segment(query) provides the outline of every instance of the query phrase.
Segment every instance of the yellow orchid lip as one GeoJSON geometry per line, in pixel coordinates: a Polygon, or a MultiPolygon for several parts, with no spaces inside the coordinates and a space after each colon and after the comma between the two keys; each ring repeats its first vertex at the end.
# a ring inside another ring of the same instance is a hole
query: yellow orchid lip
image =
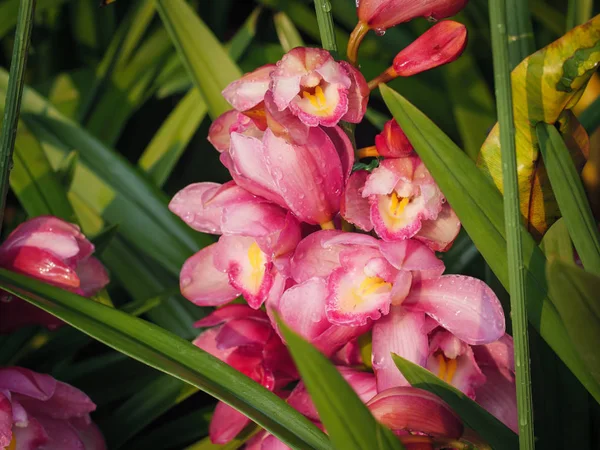
{"type": "Polygon", "coordinates": [[[247,252],[248,258],[251,268],[251,272],[249,276],[250,291],[254,292],[258,292],[262,283],[264,277],[265,271],[265,261],[264,255],[260,248],[255,241],[250,247],[247,252]]]}
{"type": "Polygon", "coordinates": [[[410,199],[407,197],[401,197],[399,198],[395,191],[390,195],[389,214],[395,218],[399,218],[408,204],[410,203],[410,199]]]}
{"type": "Polygon", "coordinates": [[[457,363],[456,359],[447,359],[443,354],[439,353],[436,357],[439,365],[438,377],[448,383],[452,383],[457,367],[457,363]]]}
{"type": "Polygon", "coordinates": [[[304,89],[302,92],[302,98],[307,99],[314,108],[316,113],[320,115],[328,115],[332,114],[333,110],[332,106],[328,104],[325,94],[321,86],[317,85],[314,89],[304,89]]]}

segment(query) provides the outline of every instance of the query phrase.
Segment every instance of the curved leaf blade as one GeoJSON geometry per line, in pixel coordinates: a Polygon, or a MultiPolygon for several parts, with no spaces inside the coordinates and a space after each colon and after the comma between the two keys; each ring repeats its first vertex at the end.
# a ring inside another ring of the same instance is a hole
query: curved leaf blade
{"type": "Polygon", "coordinates": [[[226,51],[210,30],[187,3],[183,0],[155,0],[157,9],[165,26],[183,61],[191,77],[201,93],[208,106],[209,113],[213,119],[232,108],[222,96],[221,92],[229,83],[241,77],[241,71],[228,55],[226,51]]]}
{"type": "Polygon", "coordinates": [[[226,364],[198,348],[191,343],[155,325],[47,284],[0,268],[0,285],[2,289],[45,310],[99,341],[141,362],[188,383],[229,404],[294,448],[303,449],[331,449],[329,442],[324,434],[307,419],[274,394],[226,364]]]}
{"type": "MultiPolygon", "coordinates": [[[[596,66],[600,63],[600,15],[576,28],[548,46],[529,56],[514,69],[511,77],[514,103],[514,114],[516,131],[517,159],[521,205],[521,212],[529,225],[529,229],[539,241],[547,228],[560,217],[559,209],[547,179],[545,168],[541,160],[535,129],[537,122],[556,123],[564,110],[572,108],[579,99],[596,66]]],[[[502,178],[500,157],[499,127],[497,123],[481,148],[477,164],[502,193],[502,178]]],[[[572,147],[572,155],[578,167],[582,167],[585,160],[585,148],[572,147]]]]}

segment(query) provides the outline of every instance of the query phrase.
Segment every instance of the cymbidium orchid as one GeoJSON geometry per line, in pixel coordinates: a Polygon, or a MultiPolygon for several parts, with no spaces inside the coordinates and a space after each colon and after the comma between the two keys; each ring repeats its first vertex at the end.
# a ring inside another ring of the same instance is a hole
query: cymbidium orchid
{"type": "Polygon", "coordinates": [[[353,173],[347,183],[343,205],[342,214],[346,220],[367,231],[374,230],[384,240],[391,241],[407,239],[413,237],[424,242],[435,251],[447,251],[460,230],[460,222],[445,200],[439,188],[418,156],[408,156],[403,158],[386,159],[369,175],[359,172],[353,173]],[[423,228],[423,236],[419,235],[423,228]]]}
{"type": "Polygon", "coordinates": [[[89,414],[97,408],[88,396],[76,388],[56,380],[50,376],[19,367],[2,367],[0,371],[0,448],[11,450],[106,450],[104,440],[98,428],[91,420],[89,414]]]}
{"type": "MultiPolygon", "coordinates": [[[[0,246],[0,267],[38,279],[47,283],[87,297],[94,295],[109,282],[107,273],[100,261],[92,256],[94,247],[81,232],[78,226],[52,216],[40,216],[29,220],[18,226],[0,246]]],[[[63,324],[61,320],[26,302],[5,293],[0,300],[0,332],[7,332],[26,325],[41,324],[53,329],[63,324]]]]}
{"type": "MultiPolygon", "coordinates": [[[[195,324],[199,327],[211,327],[201,333],[193,342],[198,347],[218,358],[270,390],[278,390],[298,377],[295,367],[286,348],[272,327],[267,316],[263,311],[251,309],[246,305],[232,304],[220,308],[195,324]]],[[[210,430],[211,441],[222,444],[232,439],[249,423],[249,419],[223,403],[219,403],[211,421],[210,430]]]]}

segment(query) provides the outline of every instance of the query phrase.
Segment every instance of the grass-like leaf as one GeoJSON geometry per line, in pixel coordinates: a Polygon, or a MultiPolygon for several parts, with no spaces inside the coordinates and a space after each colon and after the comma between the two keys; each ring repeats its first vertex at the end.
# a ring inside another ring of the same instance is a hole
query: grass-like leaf
{"type": "Polygon", "coordinates": [[[208,106],[209,113],[213,119],[231,108],[225,99],[221,96],[221,91],[231,82],[241,77],[241,72],[214,35],[185,0],[156,0],[156,5],[162,20],[170,35],[191,77],[205,99],[208,106]]]}
{"type": "Polygon", "coordinates": [[[568,150],[562,137],[554,126],[543,123],[539,123],[536,128],[541,151],[551,184],[564,220],[574,245],[586,270],[596,274],[600,274],[600,234],[590,207],[581,179],[574,166],[568,150]]]}
{"type": "Polygon", "coordinates": [[[392,357],[395,364],[412,386],[432,392],[444,400],[462,418],[466,425],[474,430],[496,450],[513,450],[518,448],[518,436],[501,422],[472,400],[463,393],[425,369],[393,353],[392,357]]]}
{"type": "Polygon", "coordinates": [[[71,293],[12,272],[0,269],[0,286],[5,290],[55,315],[85,333],[115,349],[202,390],[234,407],[265,428],[292,447],[300,449],[330,449],[329,442],[323,433],[307,419],[288,405],[278,397],[244,375],[185,340],[155,325],[71,293]]]}
{"type": "Polygon", "coordinates": [[[288,52],[296,47],[304,46],[303,40],[295,26],[285,12],[279,12],[274,15],[273,19],[280,44],[285,52],[288,52]]]}
{"type": "MultiPolygon", "coordinates": [[[[506,288],[508,288],[508,274],[505,227],[502,195],[476,167],[470,158],[421,112],[398,94],[386,86],[380,86],[387,105],[433,176],[447,199],[459,217],[464,227],[494,273],[506,288]]],[[[522,227],[524,260],[527,271],[527,297],[528,317],[531,323],[592,395],[600,402],[600,380],[593,377],[581,359],[548,295],[545,271],[546,259],[527,231],[522,227]]]]}
{"type": "Polygon", "coordinates": [[[335,448],[339,450],[390,449],[402,449],[403,447],[398,438],[393,435],[391,431],[377,422],[374,417],[331,362],[314,347],[280,321],[279,326],[303,380],[317,409],[320,418],[328,433],[335,448]]]}

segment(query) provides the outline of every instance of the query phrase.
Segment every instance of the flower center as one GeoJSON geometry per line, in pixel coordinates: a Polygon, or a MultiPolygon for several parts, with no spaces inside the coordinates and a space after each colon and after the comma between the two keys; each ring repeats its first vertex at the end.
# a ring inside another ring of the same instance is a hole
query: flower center
{"type": "Polygon", "coordinates": [[[457,368],[457,364],[456,359],[448,359],[441,353],[436,356],[439,366],[438,377],[448,383],[451,383],[455,374],[457,368]]]}
{"type": "Polygon", "coordinates": [[[256,242],[254,242],[250,247],[247,254],[251,269],[250,277],[249,281],[252,287],[251,291],[258,291],[262,282],[264,276],[266,259],[265,260],[264,254],[256,242]]]}
{"type": "Polygon", "coordinates": [[[17,445],[15,433],[13,433],[13,436],[11,441],[7,448],[6,446],[5,449],[6,450],[16,450],[16,443],[17,445]]]}
{"type": "Polygon", "coordinates": [[[313,107],[319,112],[324,113],[330,113],[331,107],[327,104],[327,100],[325,96],[324,92],[321,86],[317,86],[313,89],[303,90],[302,95],[303,98],[308,100],[313,107]]]}
{"type": "Polygon", "coordinates": [[[383,279],[374,275],[373,277],[366,277],[357,288],[353,289],[352,295],[354,302],[354,307],[355,307],[361,304],[365,301],[365,297],[375,293],[381,289],[391,290],[392,284],[387,282],[383,279]]]}
{"type": "Polygon", "coordinates": [[[399,218],[410,201],[411,200],[407,197],[402,198],[402,197],[399,198],[395,191],[390,195],[389,212],[390,215],[395,218],[399,218]]]}

